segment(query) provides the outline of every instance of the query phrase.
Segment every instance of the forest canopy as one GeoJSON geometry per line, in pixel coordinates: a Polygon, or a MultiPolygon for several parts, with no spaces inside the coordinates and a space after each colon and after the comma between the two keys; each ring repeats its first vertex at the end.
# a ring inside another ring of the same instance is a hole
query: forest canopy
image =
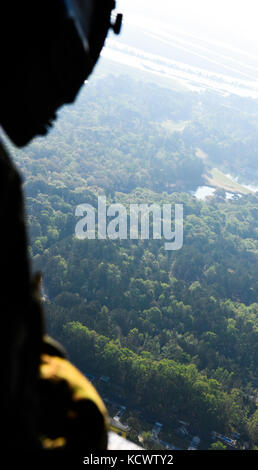
{"type": "Polygon", "coordinates": [[[256,407],[258,351],[257,347],[258,281],[258,194],[252,193],[227,199],[225,191],[217,191],[205,201],[197,200],[192,192],[205,183],[205,176],[215,166],[253,184],[257,175],[257,103],[231,96],[217,98],[211,93],[200,94],[175,92],[157,86],[110,75],[89,83],[82,92],[77,104],[63,110],[56,128],[46,140],[38,139],[24,151],[15,151],[16,161],[25,177],[26,207],[33,270],[40,269],[44,273],[45,304],[48,332],[64,343],[72,359],[85,373],[89,370],[110,376],[115,384],[119,384],[122,395],[133,406],[138,406],[155,420],[183,419],[194,424],[202,435],[215,429],[227,433],[239,432],[249,440],[252,446],[257,445],[257,414],[256,407]],[[74,232],[77,221],[75,210],[78,205],[84,203],[97,207],[97,196],[105,194],[109,203],[184,204],[184,246],[178,252],[165,252],[163,240],[77,240],[74,232]],[[243,111],[240,116],[238,111],[239,105],[243,111]]]}

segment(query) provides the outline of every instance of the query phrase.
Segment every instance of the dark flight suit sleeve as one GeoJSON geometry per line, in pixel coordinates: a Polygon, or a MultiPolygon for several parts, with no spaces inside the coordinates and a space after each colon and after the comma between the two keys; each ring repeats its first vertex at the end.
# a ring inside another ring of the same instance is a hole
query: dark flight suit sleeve
{"type": "Polygon", "coordinates": [[[27,252],[28,246],[25,220],[22,181],[19,173],[10,160],[4,148],[0,145],[0,270],[1,274],[0,301],[1,334],[0,347],[3,385],[0,389],[0,398],[2,407],[1,426],[4,431],[1,445],[8,449],[36,450],[42,448],[41,437],[45,436],[54,437],[65,435],[67,451],[82,448],[105,449],[107,445],[107,411],[98,393],[82,374],[68,361],[62,358],[46,356],[42,364],[42,357],[44,330],[42,309],[33,292],[29,261],[27,252]]]}
{"type": "Polygon", "coordinates": [[[38,448],[37,429],[37,385],[42,337],[42,318],[40,308],[33,297],[30,269],[27,251],[27,239],[21,176],[10,160],[6,151],[0,141],[0,267],[1,273],[0,302],[1,336],[0,346],[2,371],[2,385],[0,395],[3,414],[2,421],[5,432],[6,447],[14,448],[38,448]]]}

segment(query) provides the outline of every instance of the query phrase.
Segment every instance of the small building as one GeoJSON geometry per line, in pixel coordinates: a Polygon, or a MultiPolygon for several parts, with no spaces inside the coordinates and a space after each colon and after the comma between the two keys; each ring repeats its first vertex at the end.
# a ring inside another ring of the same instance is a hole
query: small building
{"type": "Polygon", "coordinates": [[[193,436],[192,443],[196,446],[198,446],[199,445],[201,440],[200,440],[199,436],[195,436],[194,438],[193,436]]]}
{"type": "Polygon", "coordinates": [[[180,424],[185,427],[189,426],[190,424],[184,421],[180,420],[179,423],[180,424]]]}
{"type": "Polygon", "coordinates": [[[122,405],[119,405],[119,410],[117,412],[115,417],[113,418],[116,419],[120,419],[125,412],[126,411],[126,407],[122,405]]]}
{"type": "Polygon", "coordinates": [[[160,428],[164,427],[163,426],[161,423],[157,422],[155,422],[155,427],[160,428]]]}
{"type": "Polygon", "coordinates": [[[230,438],[222,435],[221,434],[214,431],[213,430],[212,435],[213,440],[218,439],[228,446],[231,447],[235,448],[237,444],[236,441],[236,440],[230,438]]]}
{"type": "Polygon", "coordinates": [[[100,379],[102,382],[107,383],[110,381],[110,377],[106,376],[101,376],[100,379]]]}
{"type": "Polygon", "coordinates": [[[157,439],[160,432],[163,426],[161,423],[157,422],[156,421],[153,430],[152,428],[152,433],[154,438],[157,439]]]}
{"type": "Polygon", "coordinates": [[[188,450],[197,450],[197,448],[200,443],[200,438],[197,436],[193,437],[193,438],[188,448],[188,450]]]}
{"type": "Polygon", "coordinates": [[[187,429],[185,428],[186,427],[182,425],[177,429],[179,433],[185,436],[189,435],[189,433],[187,429]]]}

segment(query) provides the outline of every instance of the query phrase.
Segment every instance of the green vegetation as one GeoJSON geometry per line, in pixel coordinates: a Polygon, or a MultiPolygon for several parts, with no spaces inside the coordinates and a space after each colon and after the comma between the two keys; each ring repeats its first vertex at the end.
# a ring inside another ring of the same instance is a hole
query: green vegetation
{"type": "Polygon", "coordinates": [[[27,200],[27,215],[31,244],[30,248],[34,269],[41,269],[44,273],[46,296],[45,306],[48,332],[64,343],[72,359],[82,370],[110,376],[112,384],[119,386],[120,394],[129,407],[139,410],[152,420],[170,423],[180,419],[188,422],[204,437],[214,430],[223,433],[239,432],[254,448],[257,443],[257,414],[256,407],[258,351],[257,347],[258,215],[258,195],[248,194],[230,201],[219,191],[204,203],[187,193],[204,182],[203,175],[215,166],[247,178],[248,172],[253,174],[257,138],[250,128],[257,130],[256,103],[241,100],[245,121],[230,106],[238,107],[240,100],[232,97],[216,99],[209,93],[201,96],[190,93],[185,94],[119,77],[108,76],[88,85],[75,106],[64,110],[56,128],[46,140],[39,139],[22,152],[15,151],[16,160],[24,175],[27,200]],[[97,196],[105,193],[109,203],[184,203],[184,246],[179,252],[165,252],[163,240],[126,240],[120,241],[76,240],[74,234],[76,222],[75,211],[78,204],[87,203],[97,207],[97,196]]]}
{"type": "Polygon", "coordinates": [[[226,450],[226,446],[221,443],[223,442],[218,441],[214,443],[211,446],[211,450],[226,450]]]}

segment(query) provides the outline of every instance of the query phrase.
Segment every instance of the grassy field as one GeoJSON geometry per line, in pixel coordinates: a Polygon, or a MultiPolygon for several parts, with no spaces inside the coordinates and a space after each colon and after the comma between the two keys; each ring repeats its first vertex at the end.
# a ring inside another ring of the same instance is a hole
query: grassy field
{"type": "Polygon", "coordinates": [[[188,121],[183,121],[175,122],[171,120],[167,120],[162,123],[162,127],[169,133],[179,132],[183,132],[188,123],[188,121]]]}
{"type": "Polygon", "coordinates": [[[219,170],[217,168],[213,168],[205,177],[205,178],[207,185],[218,188],[221,188],[229,192],[243,194],[247,194],[252,193],[252,191],[242,186],[236,182],[232,180],[227,176],[219,170]]]}

